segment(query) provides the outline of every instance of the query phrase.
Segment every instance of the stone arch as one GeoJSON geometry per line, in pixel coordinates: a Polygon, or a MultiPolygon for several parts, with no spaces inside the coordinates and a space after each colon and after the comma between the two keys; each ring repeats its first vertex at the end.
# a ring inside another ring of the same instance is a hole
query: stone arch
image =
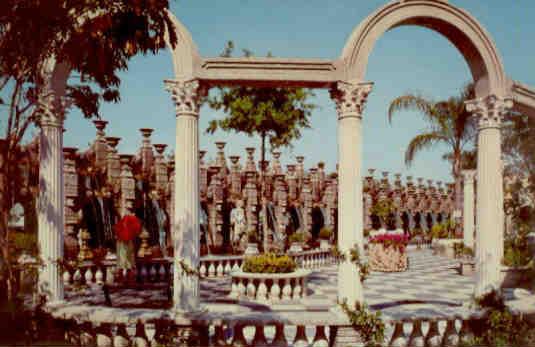
{"type": "Polygon", "coordinates": [[[175,28],[174,28],[177,38],[177,42],[174,48],[170,44],[168,35],[165,36],[166,43],[171,52],[174,72],[176,79],[190,79],[194,78],[201,59],[196,46],[192,39],[191,35],[184,25],[168,10],[169,17],[175,28]]]}
{"type": "Polygon", "coordinates": [[[391,2],[374,12],[356,27],[349,38],[343,50],[341,58],[346,66],[345,76],[346,80],[365,81],[365,77],[369,56],[377,40],[387,31],[399,26],[414,25],[427,28],[443,35],[456,47],[463,56],[470,68],[476,87],[477,97],[483,97],[493,94],[500,97],[507,96],[509,92],[508,83],[500,56],[490,36],[480,23],[471,15],[467,12],[450,4],[445,0],[400,0],[391,2]]]}

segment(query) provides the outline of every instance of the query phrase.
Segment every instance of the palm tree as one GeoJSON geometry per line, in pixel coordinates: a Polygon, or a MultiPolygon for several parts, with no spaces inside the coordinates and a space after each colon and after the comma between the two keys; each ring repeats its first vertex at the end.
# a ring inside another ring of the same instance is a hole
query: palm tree
{"type": "Polygon", "coordinates": [[[473,85],[468,83],[461,91],[459,95],[450,97],[446,100],[436,101],[425,98],[419,95],[409,94],[398,97],[391,102],[388,112],[388,117],[390,124],[394,114],[399,111],[410,110],[418,111],[427,123],[427,127],[410,141],[405,153],[405,165],[410,166],[413,162],[417,153],[425,149],[430,149],[439,144],[446,144],[449,148],[449,153],[444,154],[443,158],[449,160],[451,164],[451,172],[455,182],[455,210],[462,210],[462,184],[461,171],[466,164],[469,151],[473,150],[476,127],[471,113],[466,110],[465,101],[473,99],[475,95],[473,85]]]}

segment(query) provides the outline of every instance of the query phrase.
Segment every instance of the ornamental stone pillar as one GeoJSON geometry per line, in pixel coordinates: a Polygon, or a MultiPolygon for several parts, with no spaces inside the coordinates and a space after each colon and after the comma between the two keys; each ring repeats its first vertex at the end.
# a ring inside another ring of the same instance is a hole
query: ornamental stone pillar
{"type": "Polygon", "coordinates": [[[331,91],[331,97],[335,100],[338,117],[338,142],[339,180],[338,205],[339,209],[338,218],[338,249],[346,255],[346,259],[340,263],[338,270],[338,301],[347,300],[350,306],[357,302],[363,303],[363,290],[358,268],[349,260],[348,252],[353,246],[357,246],[362,257],[364,256],[363,247],[363,208],[361,167],[362,161],[362,114],[367,97],[372,87],[372,83],[361,83],[357,84],[340,82],[331,91]]]}
{"type": "Polygon", "coordinates": [[[39,156],[39,184],[38,215],[38,241],[44,266],[39,270],[38,279],[38,290],[41,295],[45,295],[49,302],[63,301],[64,297],[63,282],[60,275],[59,261],[63,258],[64,228],[64,183],[63,160],[63,125],[64,105],[53,94],[39,112],[40,139],[39,156]]]}
{"type": "Polygon", "coordinates": [[[118,184],[121,173],[120,157],[118,153],[117,147],[121,139],[122,138],[116,137],[105,137],[107,142],[109,150],[107,160],[107,172],[108,184],[110,184],[112,188],[114,193],[118,193],[120,185],[118,184]]]}
{"type": "Polygon", "coordinates": [[[153,167],[153,154],[151,142],[151,136],[154,130],[149,128],[142,128],[138,130],[141,132],[142,138],[141,152],[140,154],[142,166],[142,172],[146,177],[150,175],[153,167]]]}
{"type": "Polygon", "coordinates": [[[476,170],[463,170],[464,186],[464,196],[463,209],[464,207],[463,216],[463,234],[464,242],[465,246],[473,248],[474,244],[474,226],[475,222],[474,215],[474,181],[476,173],[476,170]]]}
{"type": "Polygon", "coordinates": [[[477,218],[476,229],[476,263],[477,281],[475,291],[475,296],[480,296],[500,285],[500,275],[501,261],[503,254],[503,182],[501,154],[501,122],[503,114],[514,105],[510,98],[500,98],[493,95],[467,102],[467,110],[475,115],[478,121],[478,136],[477,191],[476,214],[477,218]]]}
{"type": "Polygon", "coordinates": [[[173,238],[174,254],[173,293],[173,308],[177,311],[195,311],[199,309],[200,303],[200,294],[198,277],[194,275],[187,275],[183,270],[182,264],[193,269],[197,269],[199,262],[200,235],[199,222],[200,217],[199,180],[199,134],[198,123],[200,102],[206,91],[197,80],[187,81],[166,81],[167,90],[171,92],[176,112],[175,183],[175,205],[173,238]]]}
{"type": "Polygon", "coordinates": [[[107,157],[107,144],[105,138],[105,129],[108,122],[104,120],[97,119],[93,121],[94,124],[97,130],[96,134],[96,138],[94,144],[95,165],[99,170],[103,171],[106,169],[107,157]]]}

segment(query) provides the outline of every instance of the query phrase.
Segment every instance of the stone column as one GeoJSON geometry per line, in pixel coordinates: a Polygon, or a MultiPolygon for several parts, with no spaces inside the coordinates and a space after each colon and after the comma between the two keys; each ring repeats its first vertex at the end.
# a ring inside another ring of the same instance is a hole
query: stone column
{"type": "Polygon", "coordinates": [[[199,135],[198,122],[200,101],[204,94],[204,90],[196,79],[188,81],[166,81],[167,88],[172,94],[172,98],[174,102],[176,111],[176,137],[175,160],[175,205],[173,239],[174,252],[173,293],[173,308],[177,311],[195,311],[199,309],[200,303],[200,294],[198,277],[193,275],[186,275],[182,269],[181,262],[193,269],[197,269],[199,262],[200,235],[199,222],[200,215],[199,182],[199,135]]]}
{"type": "Polygon", "coordinates": [[[64,290],[58,261],[63,258],[64,226],[64,185],[63,162],[63,106],[57,99],[48,103],[48,107],[41,109],[39,121],[40,128],[39,169],[38,229],[38,241],[44,266],[40,269],[38,277],[38,289],[40,293],[48,298],[48,302],[62,301],[64,297],[64,290]]]}
{"type": "Polygon", "coordinates": [[[501,153],[501,121],[503,114],[514,104],[510,98],[499,98],[492,95],[485,98],[467,101],[467,110],[474,113],[478,121],[478,146],[476,219],[476,263],[477,281],[475,291],[475,296],[481,296],[493,288],[500,285],[500,271],[503,252],[503,183],[501,153]]]}
{"type": "MultiPolygon", "coordinates": [[[[360,250],[361,257],[364,257],[363,246],[363,210],[361,166],[362,162],[362,113],[367,97],[371,90],[372,83],[355,84],[339,82],[331,92],[331,97],[335,100],[338,116],[338,158],[339,162],[338,223],[338,247],[340,251],[347,255],[350,248],[356,245],[360,250]]],[[[346,300],[350,306],[357,302],[363,303],[363,290],[358,269],[350,261],[348,256],[338,267],[338,301],[346,300]]]]}
{"type": "Polygon", "coordinates": [[[464,242],[465,246],[473,248],[474,246],[474,226],[475,222],[474,217],[474,181],[476,173],[476,170],[463,170],[464,185],[463,220],[463,234],[464,242]]]}

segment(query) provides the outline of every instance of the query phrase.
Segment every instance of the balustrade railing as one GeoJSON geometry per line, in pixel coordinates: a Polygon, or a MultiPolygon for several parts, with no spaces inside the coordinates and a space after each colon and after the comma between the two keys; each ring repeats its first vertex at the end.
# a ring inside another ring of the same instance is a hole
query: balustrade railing
{"type": "MultiPolygon", "coordinates": [[[[98,263],[91,261],[85,261],[75,266],[65,268],[62,275],[65,285],[78,284],[93,284],[114,283],[128,281],[133,281],[137,283],[142,283],[148,281],[164,281],[168,279],[172,270],[172,258],[152,258],[144,260],[137,260],[135,271],[125,271],[117,269],[117,262],[114,260],[104,260],[98,263]]],[[[209,256],[201,257],[198,270],[201,278],[213,278],[227,276],[232,272],[240,270],[246,256],[240,255],[235,256],[209,256]]],[[[316,249],[302,252],[290,255],[297,263],[300,268],[311,269],[335,264],[336,260],[329,250],[316,249]]]]}
{"type": "MultiPolygon", "coordinates": [[[[179,346],[275,346],[279,347],[294,346],[298,347],[307,346],[330,346],[339,347],[364,343],[358,330],[347,324],[310,324],[305,320],[299,322],[285,319],[261,318],[254,317],[223,320],[199,321],[194,325],[175,323],[171,321],[139,322],[130,324],[122,322],[92,322],[88,324],[72,319],[62,325],[66,331],[65,335],[70,342],[76,345],[117,346],[153,346],[163,342],[163,337],[179,346]]],[[[457,346],[474,338],[473,326],[477,319],[454,316],[455,317],[415,318],[385,322],[385,339],[378,345],[390,347],[420,346],[424,347],[445,346],[457,346]]]]}

